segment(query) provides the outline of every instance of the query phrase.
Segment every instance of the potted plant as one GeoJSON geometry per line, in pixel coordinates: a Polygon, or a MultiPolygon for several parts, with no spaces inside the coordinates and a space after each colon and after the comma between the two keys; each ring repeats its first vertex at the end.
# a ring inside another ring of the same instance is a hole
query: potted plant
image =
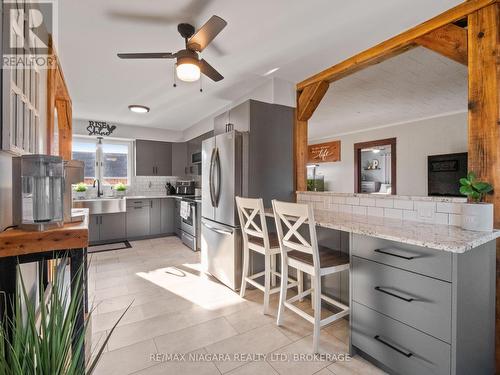
{"type": "Polygon", "coordinates": [[[77,184],[76,184],[74,189],[75,193],[76,199],[84,199],[86,196],[87,186],[85,183],[81,182],[77,184]]]}
{"type": "Polygon", "coordinates": [[[124,196],[127,188],[125,184],[121,183],[116,183],[118,184],[114,185],[114,189],[116,193],[117,196],[124,196]]]}
{"type": "MultiPolygon", "coordinates": [[[[29,297],[20,271],[15,295],[12,301],[14,313],[12,317],[4,317],[0,322],[0,374],[15,375],[55,374],[64,375],[89,375],[94,372],[108,342],[116,327],[130,307],[130,304],[106,335],[102,343],[95,348],[91,353],[84,354],[83,346],[85,342],[85,350],[90,343],[84,341],[90,330],[90,322],[93,311],[89,311],[82,328],[78,330],[73,329],[77,324],[79,308],[83,302],[83,291],[80,287],[76,292],[70,291],[65,280],[64,272],[56,271],[49,288],[40,285],[40,294],[45,297],[43,303],[38,303],[29,297]]],[[[79,269],[75,278],[81,279],[83,269],[79,269]]],[[[65,265],[67,259],[63,257],[59,260],[65,265]]]]}
{"type": "Polygon", "coordinates": [[[493,231],[493,204],[487,203],[484,202],[485,195],[493,193],[493,189],[492,185],[486,182],[478,180],[473,172],[469,172],[467,176],[460,179],[460,193],[468,197],[469,203],[464,204],[462,210],[462,228],[464,229],[478,231],[493,231]]]}

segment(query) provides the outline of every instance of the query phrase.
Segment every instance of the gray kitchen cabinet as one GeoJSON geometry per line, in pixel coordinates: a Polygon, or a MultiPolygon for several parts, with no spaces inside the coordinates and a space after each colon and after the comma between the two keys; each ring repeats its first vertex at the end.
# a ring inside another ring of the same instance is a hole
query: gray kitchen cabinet
{"type": "Polygon", "coordinates": [[[172,176],[182,176],[186,175],[186,168],[188,165],[188,151],[187,142],[177,142],[172,144],[172,176]]]}
{"type": "Polygon", "coordinates": [[[250,120],[251,118],[250,113],[251,101],[246,101],[227,111],[214,118],[214,131],[216,135],[224,133],[228,130],[234,129],[243,132],[250,130],[250,120]]]}
{"type": "Polygon", "coordinates": [[[462,253],[433,249],[352,233],[351,242],[351,328],[350,354],[360,350],[386,366],[395,373],[408,374],[493,374],[495,365],[495,240],[462,253]]]}
{"type": "Polygon", "coordinates": [[[126,238],[126,217],[125,213],[114,213],[112,214],[100,215],[100,241],[109,241],[122,239],[126,238]]]}
{"type": "Polygon", "coordinates": [[[99,215],[90,215],[89,220],[89,242],[91,243],[95,243],[99,241],[100,235],[100,226],[99,222],[100,220],[99,215]]]}
{"type": "Polygon", "coordinates": [[[127,238],[141,237],[150,236],[150,200],[142,200],[134,201],[130,202],[132,203],[127,202],[126,222],[127,234],[127,238]]]}
{"type": "Polygon", "coordinates": [[[161,200],[159,199],[151,199],[150,202],[150,235],[158,235],[162,233],[161,226],[161,200]]]}
{"type": "Polygon", "coordinates": [[[124,239],[126,238],[126,220],[125,213],[111,213],[113,214],[91,215],[89,219],[89,243],[101,243],[124,239]]]}
{"type": "Polygon", "coordinates": [[[136,140],[136,176],[172,176],[172,144],[169,142],[161,142],[145,140],[136,140]]]}
{"type": "Polygon", "coordinates": [[[155,142],[155,148],[156,176],[172,176],[172,143],[168,142],[155,142]]]}
{"type": "Polygon", "coordinates": [[[161,233],[164,234],[171,234],[175,232],[174,216],[175,214],[175,204],[178,199],[173,199],[169,198],[167,199],[161,199],[161,219],[160,217],[161,233]]]}

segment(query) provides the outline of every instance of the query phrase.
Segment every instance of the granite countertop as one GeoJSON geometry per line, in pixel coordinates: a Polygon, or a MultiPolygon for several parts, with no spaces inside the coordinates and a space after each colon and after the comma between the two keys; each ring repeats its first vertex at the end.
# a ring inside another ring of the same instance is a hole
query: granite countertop
{"type": "MultiPolygon", "coordinates": [[[[430,248],[457,253],[463,253],[500,237],[500,230],[495,230],[492,232],[478,232],[465,230],[457,226],[431,224],[413,221],[408,221],[370,216],[366,216],[342,213],[327,210],[315,209],[314,212],[315,219],[318,226],[328,228],[359,234],[430,248]]],[[[272,209],[266,209],[266,216],[273,216],[272,209]]]]}

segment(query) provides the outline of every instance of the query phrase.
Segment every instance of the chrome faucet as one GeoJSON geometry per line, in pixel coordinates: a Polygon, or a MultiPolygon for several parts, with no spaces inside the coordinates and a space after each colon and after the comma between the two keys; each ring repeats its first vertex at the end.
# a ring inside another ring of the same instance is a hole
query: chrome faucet
{"type": "Polygon", "coordinates": [[[96,181],[97,183],[97,196],[98,198],[102,196],[103,194],[102,190],[101,189],[101,184],[99,179],[94,179],[93,186],[95,189],[96,185],[96,181]]]}

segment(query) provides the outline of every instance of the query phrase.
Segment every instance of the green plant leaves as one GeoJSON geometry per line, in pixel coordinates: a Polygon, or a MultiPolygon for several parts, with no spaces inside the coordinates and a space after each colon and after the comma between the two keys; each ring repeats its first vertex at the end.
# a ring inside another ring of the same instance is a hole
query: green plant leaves
{"type": "Polygon", "coordinates": [[[489,183],[477,180],[475,173],[471,171],[466,177],[459,180],[461,186],[460,189],[460,193],[469,197],[469,199],[475,202],[479,202],[483,200],[486,194],[490,194],[493,190],[493,186],[489,183]]]}

